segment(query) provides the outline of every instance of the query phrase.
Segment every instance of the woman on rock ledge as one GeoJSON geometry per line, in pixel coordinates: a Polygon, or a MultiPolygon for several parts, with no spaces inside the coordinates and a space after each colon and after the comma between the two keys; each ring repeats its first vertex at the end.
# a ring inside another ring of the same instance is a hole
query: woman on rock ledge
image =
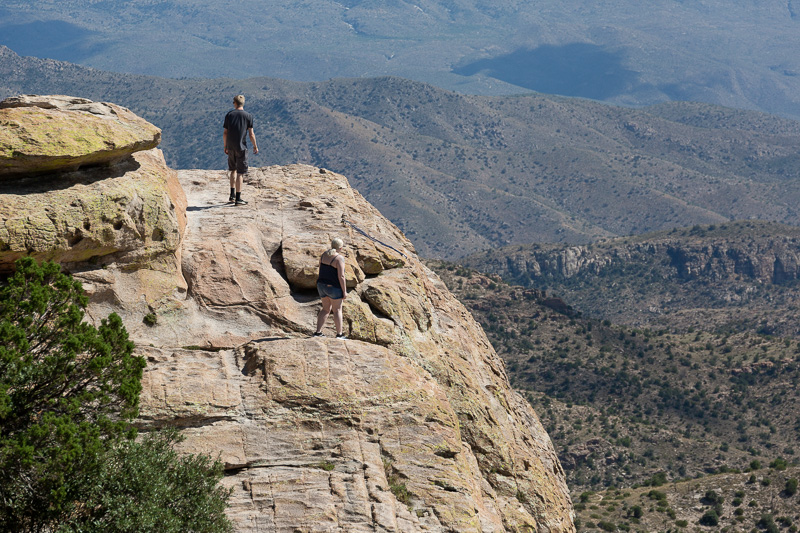
{"type": "Polygon", "coordinates": [[[345,257],[342,251],[344,244],[341,238],[334,238],[331,242],[331,248],[320,257],[317,289],[322,301],[322,308],[318,314],[316,331],[313,337],[319,337],[323,336],[322,330],[329,314],[333,311],[334,322],[338,339],[346,339],[343,330],[342,305],[347,296],[345,272],[345,257]]]}

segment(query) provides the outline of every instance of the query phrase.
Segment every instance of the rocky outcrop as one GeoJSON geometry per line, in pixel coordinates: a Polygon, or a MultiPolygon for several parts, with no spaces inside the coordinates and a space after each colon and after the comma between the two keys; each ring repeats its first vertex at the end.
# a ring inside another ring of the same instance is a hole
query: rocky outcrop
{"type": "Polygon", "coordinates": [[[102,169],[16,176],[0,198],[2,213],[0,258],[7,264],[24,252],[57,260],[84,282],[90,297],[89,316],[96,321],[113,311],[121,315],[139,353],[147,358],[139,424],[142,430],[171,425],[183,428],[183,450],[219,456],[226,466],[225,484],[233,489],[230,513],[238,532],[352,531],[574,532],[573,513],[564,475],[550,441],[530,405],[511,389],[503,365],[475,320],[414,253],[414,246],[340,175],[304,165],[252,169],[245,181],[246,207],[227,204],[227,176],[217,171],[169,171],[157,151],[148,149],[102,169]],[[320,301],[313,288],[318,258],[335,235],[346,240],[349,293],[343,309],[349,341],[334,339],[328,323],[327,338],[311,338],[320,301]],[[377,240],[366,237],[345,219],[377,240]]]}
{"type": "Polygon", "coordinates": [[[82,147],[72,153],[76,159],[54,171],[58,158],[20,156],[17,149],[7,168],[27,169],[28,173],[0,176],[0,271],[11,270],[15,260],[24,255],[56,261],[78,276],[96,304],[93,312],[106,314],[123,306],[127,320],[140,320],[178,292],[185,292],[185,283],[180,271],[180,245],[186,222],[186,198],[174,171],[167,166],[159,149],[134,151],[137,145],[148,147],[158,142],[158,130],[120,106],[68,97],[26,98],[4,100],[1,120],[9,120],[10,112],[23,111],[26,118],[18,128],[0,128],[3,145],[19,146],[27,154],[34,154],[41,146],[37,140],[49,140],[58,145],[57,149],[82,147]],[[79,171],[73,170],[76,160],[106,163],[79,171]],[[130,141],[122,152],[110,149],[131,137],[150,139],[145,142],[130,141]]]}
{"type": "Polygon", "coordinates": [[[143,349],[151,363],[146,372],[141,423],[146,427],[173,424],[185,426],[186,451],[220,453],[230,472],[225,482],[235,490],[231,514],[239,531],[572,531],[571,507],[563,473],[547,436],[529,405],[510,389],[503,365],[476,322],[430,270],[417,260],[412,244],[337,174],[306,166],[252,169],[244,186],[250,205],[233,207],[223,202],[227,181],[223,172],[179,171],[188,198],[189,223],[182,253],[188,297],[160,316],[154,328],[134,323],[132,333],[154,345],[143,349]],[[315,277],[318,258],[333,236],[344,237],[353,285],[343,308],[349,341],[310,338],[319,304],[309,280],[315,277]],[[343,217],[402,253],[383,247],[341,222],[343,217]]]}
{"type": "Polygon", "coordinates": [[[125,159],[135,152],[155,148],[160,142],[160,130],[123,107],[114,104],[93,102],[85,99],[65,96],[45,96],[27,95],[6,99],[0,103],[0,181],[11,175],[42,173],[76,169],[87,166],[109,164],[125,159]]]}

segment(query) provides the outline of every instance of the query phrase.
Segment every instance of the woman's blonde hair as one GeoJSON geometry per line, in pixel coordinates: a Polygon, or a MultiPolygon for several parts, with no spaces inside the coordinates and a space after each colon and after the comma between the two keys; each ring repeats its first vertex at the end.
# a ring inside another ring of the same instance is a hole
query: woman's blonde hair
{"type": "Polygon", "coordinates": [[[331,244],[331,248],[336,250],[341,249],[344,245],[344,243],[342,239],[337,237],[337,238],[332,239],[331,244]]]}

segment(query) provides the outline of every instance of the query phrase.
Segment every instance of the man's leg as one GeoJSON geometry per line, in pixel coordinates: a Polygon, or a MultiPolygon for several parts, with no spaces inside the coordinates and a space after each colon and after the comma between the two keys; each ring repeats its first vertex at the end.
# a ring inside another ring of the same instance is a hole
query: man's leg
{"type": "Polygon", "coordinates": [[[236,184],[235,201],[235,205],[241,205],[249,203],[241,198],[242,179],[243,173],[237,172],[236,184]]]}
{"type": "Polygon", "coordinates": [[[236,187],[235,189],[236,183],[236,174],[237,174],[235,170],[231,171],[229,171],[230,191],[229,201],[234,201],[235,197],[236,187]]]}
{"type": "Polygon", "coordinates": [[[235,203],[236,205],[247,204],[247,202],[241,199],[242,180],[243,176],[248,170],[247,161],[247,152],[245,151],[237,153],[237,163],[236,167],[237,173],[236,182],[235,203]]]}

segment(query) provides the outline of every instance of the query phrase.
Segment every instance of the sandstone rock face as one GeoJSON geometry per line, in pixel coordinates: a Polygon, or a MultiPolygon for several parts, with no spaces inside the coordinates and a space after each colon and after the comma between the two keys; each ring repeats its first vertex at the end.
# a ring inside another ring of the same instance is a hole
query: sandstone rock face
{"type": "MultiPolygon", "coordinates": [[[[116,163],[74,171],[51,172],[55,159],[19,158],[17,154],[5,168],[26,169],[31,172],[0,179],[0,272],[11,270],[16,259],[24,255],[58,262],[82,280],[93,304],[90,312],[104,316],[116,310],[129,322],[141,321],[143,316],[174,300],[175,293],[185,293],[185,284],[180,269],[180,243],[186,224],[186,197],[174,171],[167,166],[159,149],[134,152],[116,163]]],[[[22,146],[31,154],[35,152],[38,140],[63,140],[66,144],[76,135],[91,130],[91,141],[79,136],[74,139],[86,149],[101,146],[102,155],[87,153],[82,160],[110,162],[108,148],[133,131],[141,138],[149,130],[148,142],[130,142],[122,153],[129,153],[138,146],[150,147],[158,138],[158,129],[118,106],[69,97],[21,97],[4,101],[0,122],[9,118],[11,112],[25,112],[32,118],[17,128],[0,127],[1,145],[22,146]]]]}
{"type": "Polygon", "coordinates": [[[64,96],[35,96],[29,95],[3,100],[0,104],[0,180],[6,180],[9,176],[77,169],[84,166],[106,164],[119,161],[138,151],[155,148],[160,143],[160,130],[123,107],[108,103],[97,103],[89,100],[64,96]]]}
{"type": "Polygon", "coordinates": [[[239,532],[350,531],[438,532],[574,531],[571,505],[562,470],[549,439],[529,405],[510,388],[503,365],[476,322],[414,254],[413,245],[354,190],[343,176],[301,165],[250,170],[243,193],[250,203],[236,208],[227,203],[227,178],[222,171],[181,171],[178,176],[188,196],[188,225],[182,248],[182,269],[189,287],[185,297],[164,308],[154,327],[131,323],[128,328],[149,360],[142,399],[141,423],[144,428],[171,424],[184,428],[184,450],[219,455],[229,469],[224,483],[234,489],[230,514],[239,532]],[[326,338],[311,338],[320,301],[312,288],[319,257],[336,235],[344,238],[353,286],[343,307],[349,340],[333,340],[332,323],[327,324],[326,338]],[[342,223],[342,215],[366,233],[402,252],[383,247],[342,223]]]}

